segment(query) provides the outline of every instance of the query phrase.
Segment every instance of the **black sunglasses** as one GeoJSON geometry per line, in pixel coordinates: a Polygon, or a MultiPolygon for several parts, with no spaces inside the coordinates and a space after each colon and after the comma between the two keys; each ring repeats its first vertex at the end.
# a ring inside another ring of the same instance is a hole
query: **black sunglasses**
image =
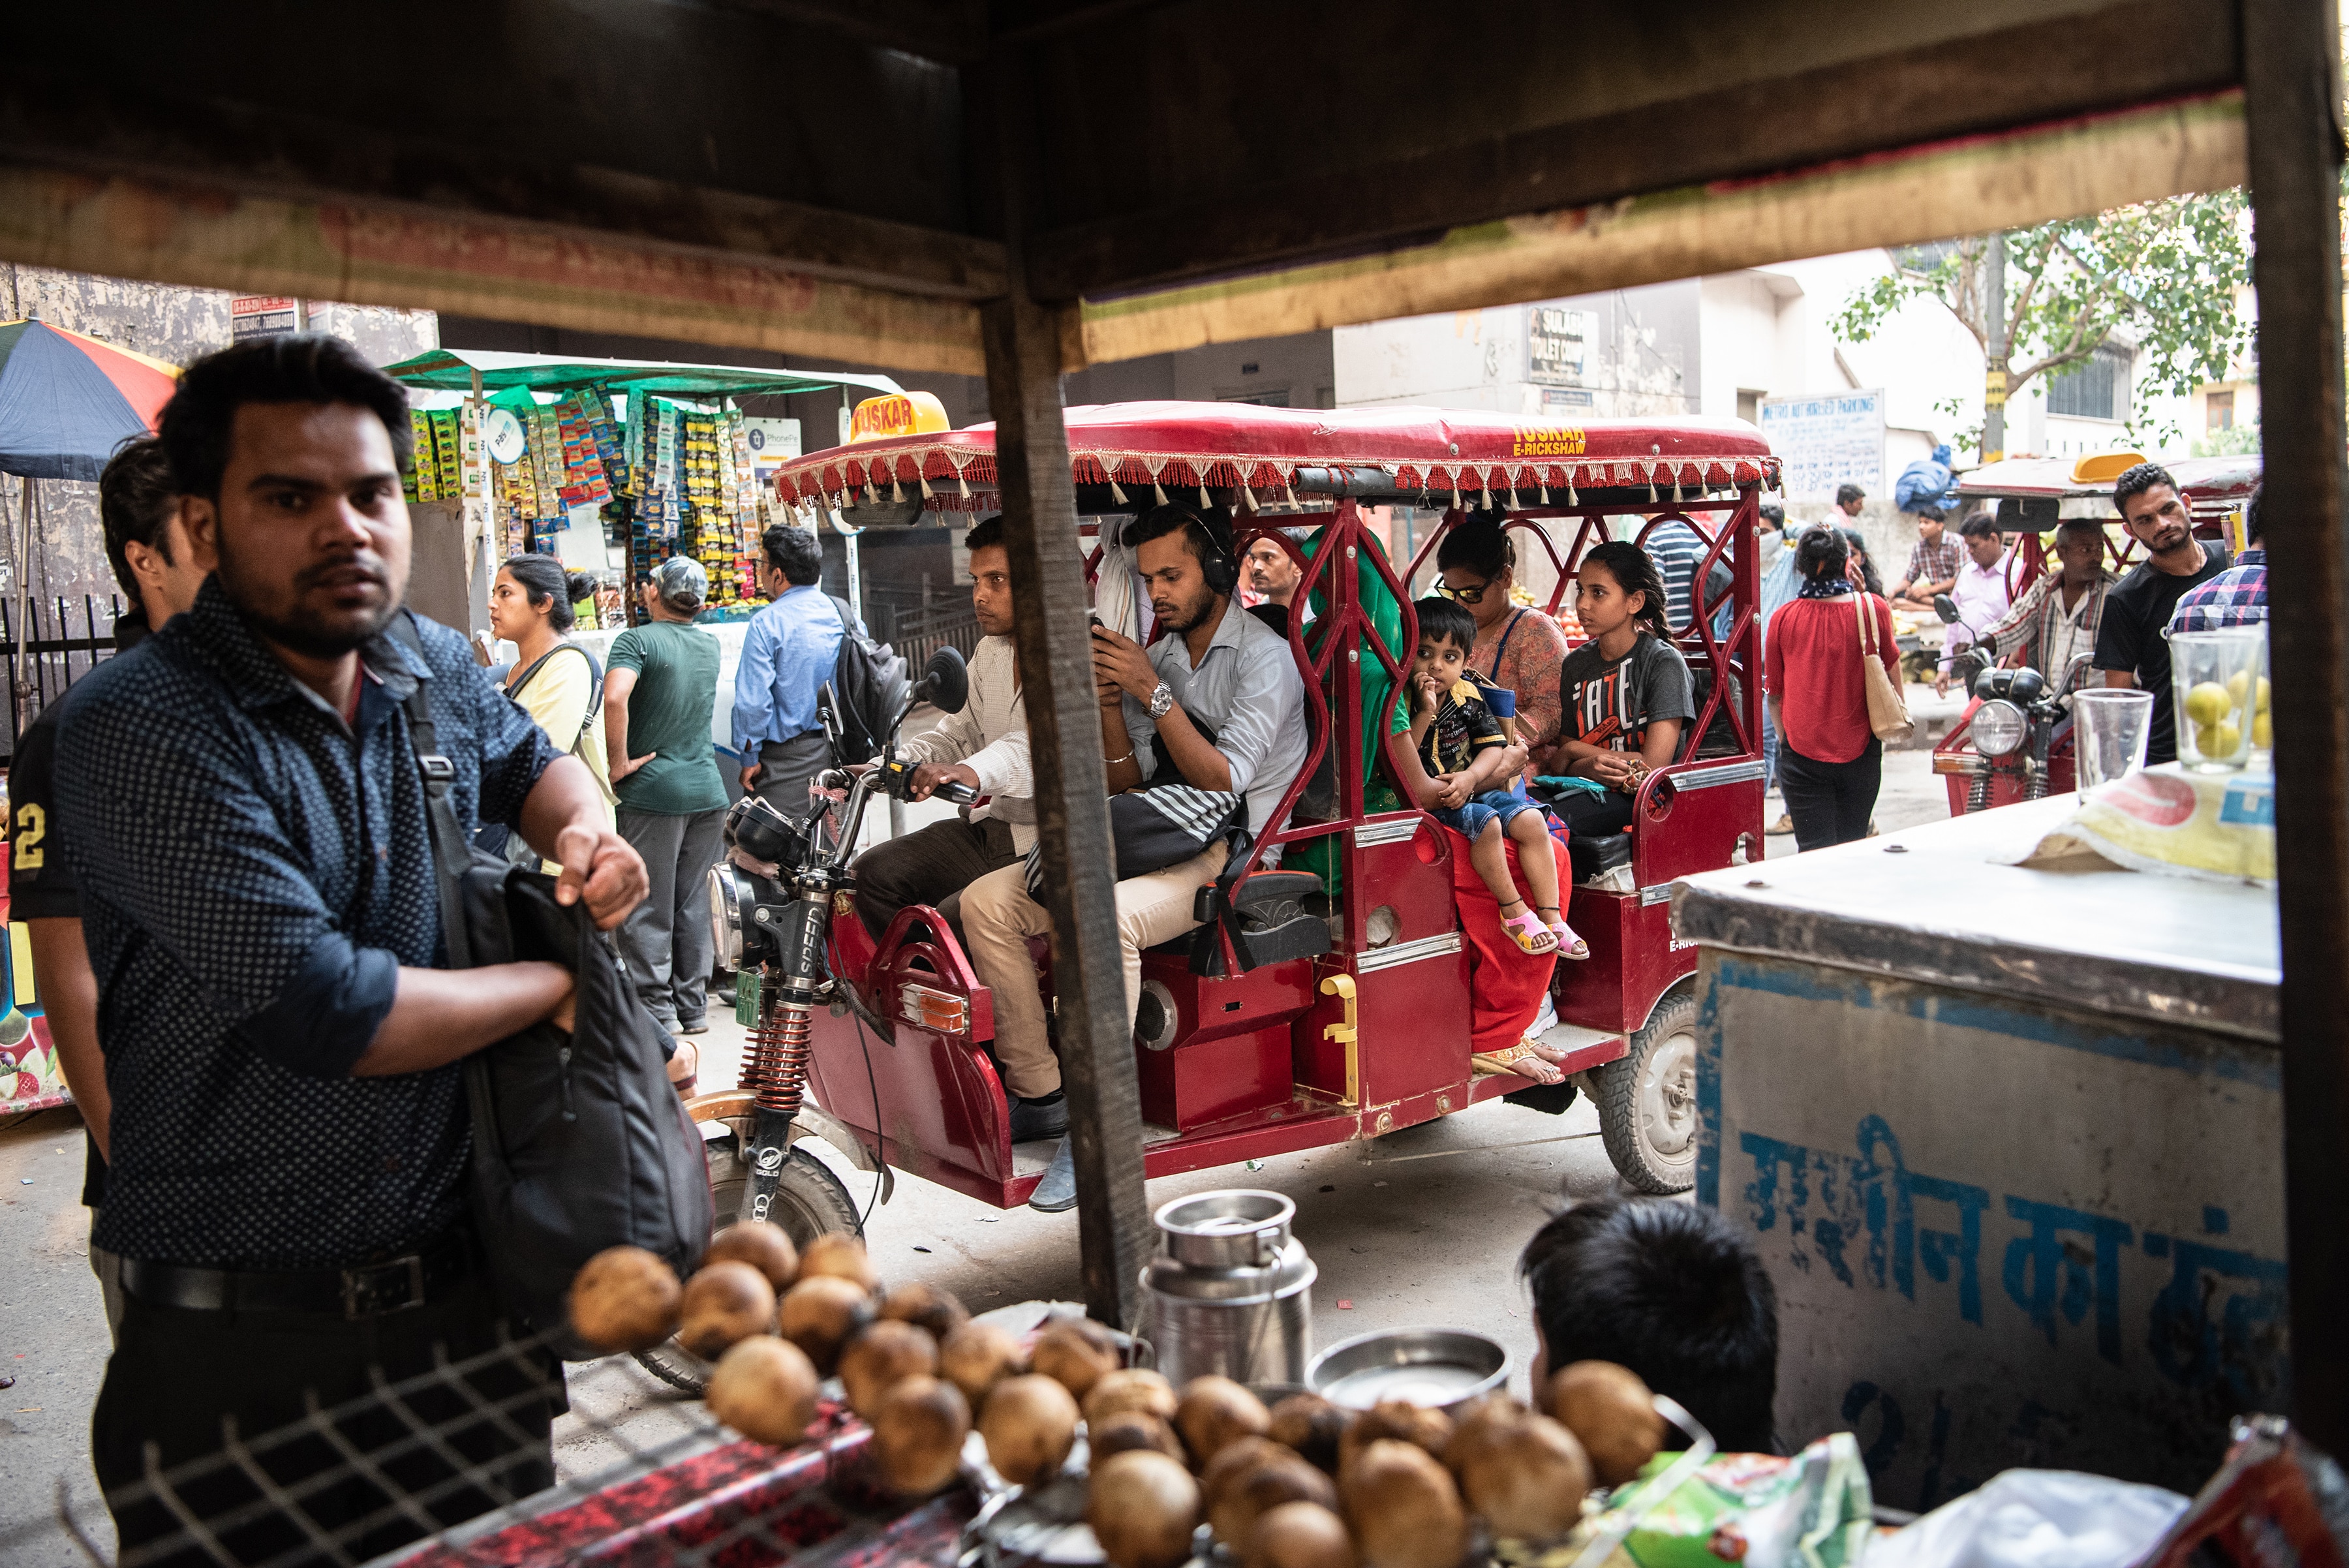
{"type": "Polygon", "coordinates": [[[1435,584],[1435,590],[1439,595],[1464,605],[1477,605],[1490,584],[1456,587],[1440,580],[1435,584]]]}

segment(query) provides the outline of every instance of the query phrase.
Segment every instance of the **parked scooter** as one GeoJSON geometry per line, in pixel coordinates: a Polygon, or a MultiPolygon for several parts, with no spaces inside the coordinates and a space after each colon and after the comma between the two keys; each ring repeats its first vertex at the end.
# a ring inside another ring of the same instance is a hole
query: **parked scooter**
{"type": "MultiPolygon", "coordinates": [[[[1963,809],[1967,815],[2021,800],[2038,800],[2053,793],[2050,754],[2057,728],[2066,715],[2061,700],[2093,655],[2075,655],[2060,681],[2051,685],[2042,672],[2030,667],[1991,668],[1991,657],[1977,642],[1954,657],[1951,669],[1977,701],[1964,721],[1965,736],[1971,743],[1973,754],[1963,809]]],[[[1962,620],[1955,601],[1946,595],[1935,597],[1935,608],[1944,624],[1980,633],[1962,620]]],[[[2071,788],[2067,764],[2059,788],[2071,788]]]]}

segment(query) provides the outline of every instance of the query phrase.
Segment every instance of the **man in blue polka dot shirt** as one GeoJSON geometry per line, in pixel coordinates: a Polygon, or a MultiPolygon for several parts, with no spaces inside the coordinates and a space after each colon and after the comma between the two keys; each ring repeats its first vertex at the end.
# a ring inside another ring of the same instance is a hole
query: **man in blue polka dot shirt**
{"type": "MultiPolygon", "coordinates": [[[[403,702],[421,684],[460,822],[502,821],[564,870],[557,897],[614,927],[645,893],[644,864],[603,819],[594,779],[489,682],[455,631],[417,619],[421,654],[392,632],[408,584],[411,536],[399,477],[411,454],[405,392],[338,339],[296,335],[243,344],[191,365],[160,426],[191,548],[213,569],[191,609],[75,687],[61,733],[57,777],[65,854],[79,884],[111,1094],[114,1166],[97,1241],[123,1257],[124,1321],[93,1419],[93,1459],[109,1495],[141,1477],[150,1445],[165,1467],[219,1450],[224,1417],[249,1438],[367,1391],[371,1366],[394,1381],[493,1346],[500,1313],[464,1220],[469,1132],[458,1063],[469,1054],[543,1019],[568,1027],[574,981],[559,965],[523,962],[450,972],[445,965],[421,781],[403,702]]],[[[475,1389],[508,1410],[453,1439],[487,1479],[441,1487],[430,1512],[449,1523],[552,1481],[547,1425],[562,1397],[553,1365],[514,1363],[475,1389]]],[[[303,1494],[314,1524],[355,1530],[347,1554],[362,1560],[420,1532],[369,1486],[347,1482],[303,1494]]],[[[232,1553],[253,1562],[305,1539],[266,1503],[239,1525],[232,1553]]],[[[337,1459],[318,1442],[279,1449],[266,1462],[281,1496],[337,1459]]],[[[216,1517],[264,1495],[232,1469],[182,1501],[216,1517]]],[[[123,1551],[174,1532],[158,1504],[116,1503],[123,1551]]],[[[397,1438],[388,1412],[347,1424],[343,1437],[362,1449],[397,1438]]],[[[409,1471],[409,1491],[444,1478],[409,1471]]]]}

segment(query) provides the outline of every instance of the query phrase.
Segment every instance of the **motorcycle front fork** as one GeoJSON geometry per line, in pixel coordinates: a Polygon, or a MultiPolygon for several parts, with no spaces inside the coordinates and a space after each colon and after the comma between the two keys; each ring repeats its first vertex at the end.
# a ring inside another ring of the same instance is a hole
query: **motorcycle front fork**
{"type": "Polygon", "coordinates": [[[738,1082],[755,1096],[755,1110],[746,1158],[749,1173],[741,1219],[769,1220],[788,1157],[793,1124],[803,1102],[812,1045],[812,1012],[823,972],[823,944],[830,915],[829,894],[801,898],[784,908],[783,929],[777,932],[780,961],[766,967],[761,978],[759,1021],[750,1036],[738,1082]]]}

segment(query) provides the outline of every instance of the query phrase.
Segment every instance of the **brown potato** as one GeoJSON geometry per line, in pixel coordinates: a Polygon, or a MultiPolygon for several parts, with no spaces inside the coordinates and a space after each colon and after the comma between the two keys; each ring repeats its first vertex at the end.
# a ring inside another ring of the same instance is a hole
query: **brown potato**
{"type": "Polygon", "coordinates": [[[1467,1518],[1453,1480],[1437,1461],[1416,1443],[1380,1438],[1360,1449],[1342,1469],[1340,1487],[1345,1511],[1366,1568],[1456,1568],[1469,1542],[1467,1518]]]}
{"type": "MultiPolygon", "coordinates": [[[[1290,1450],[1279,1448],[1274,1455],[1220,1478],[1222,1484],[1207,1489],[1208,1519],[1217,1538],[1235,1550],[1248,1538],[1258,1518],[1273,1508],[1293,1501],[1309,1501],[1334,1511],[1339,1499],[1330,1478],[1290,1450]]],[[[1232,1445],[1224,1451],[1228,1455],[1237,1445],[1232,1445]]]]}
{"type": "Polygon", "coordinates": [[[1123,1360],[1106,1331],[1087,1319],[1052,1321],[1038,1336],[1030,1356],[1033,1371],[1059,1382],[1081,1402],[1102,1376],[1120,1368],[1123,1360]]]}
{"type": "Polygon", "coordinates": [[[1242,1472],[1265,1463],[1295,1457],[1294,1451],[1262,1435],[1250,1435],[1237,1438],[1223,1447],[1200,1472],[1204,1495],[1211,1501],[1221,1487],[1242,1472]]]}
{"type": "Polygon", "coordinates": [[[719,1261],[742,1262],[761,1271],[778,1295],[790,1288],[798,1274],[799,1254],[788,1232],[772,1222],[744,1220],[718,1231],[703,1259],[704,1266],[719,1261]]]}
{"type": "Polygon", "coordinates": [[[953,1385],[924,1374],[900,1379],[879,1398],[873,1416],[873,1449],[879,1476],[885,1489],[901,1497],[921,1496],[938,1490],[955,1479],[962,1449],[971,1423],[968,1403],[953,1385]]]}
{"type": "Polygon", "coordinates": [[[1655,1409],[1652,1394],[1639,1376],[1616,1363],[1590,1360],[1571,1364],[1552,1376],[1547,1392],[1547,1410],[1582,1443],[1599,1483],[1614,1488],[1631,1480],[1661,1447],[1667,1431],[1664,1418],[1655,1409]]]}
{"type": "Polygon", "coordinates": [[[830,1276],[849,1280],[868,1293],[875,1289],[879,1279],[872,1267],[864,1241],[851,1232],[829,1232],[815,1238],[801,1251],[799,1278],[803,1280],[812,1275],[830,1276]]]}
{"type": "Polygon", "coordinates": [[[972,1322],[952,1330],[940,1344],[940,1374],[957,1385],[975,1409],[982,1409],[990,1390],[1004,1378],[1027,1371],[1027,1358],[1017,1338],[998,1324],[972,1322]]]}
{"type": "Polygon", "coordinates": [[[818,1376],[805,1355],[789,1342],[765,1334],[740,1340],[719,1358],[705,1388],[705,1402],[712,1416],[754,1440],[787,1448],[801,1441],[817,1415],[818,1376]]]}
{"type": "Polygon", "coordinates": [[[1188,1450],[1195,1469],[1204,1470],[1224,1447],[1243,1437],[1265,1435],[1269,1426],[1269,1415],[1259,1399],[1241,1385],[1223,1376],[1210,1376],[1192,1379],[1182,1390],[1174,1422],[1188,1450]]]}
{"type": "Polygon", "coordinates": [[[1120,1368],[1101,1376],[1081,1401],[1089,1427],[1123,1413],[1138,1410],[1171,1422],[1178,1404],[1173,1386],[1160,1374],[1153,1370],[1120,1368]]]}
{"type": "Polygon", "coordinates": [[[1181,1442],[1167,1421],[1145,1412],[1129,1411],[1108,1417],[1098,1424],[1088,1421],[1088,1435],[1092,1457],[1095,1464],[1111,1454],[1139,1449],[1159,1452],[1179,1461],[1186,1459],[1181,1442]]]}
{"type": "Polygon", "coordinates": [[[1351,1413],[1310,1392],[1288,1396],[1270,1408],[1268,1436],[1296,1451],[1322,1470],[1334,1475],[1339,1466],[1340,1444],[1352,1418],[1351,1413]]]}
{"type": "Polygon", "coordinates": [[[1095,1462],[1091,1474],[1086,1517],[1107,1560],[1115,1568],[1177,1568],[1189,1559],[1201,1505],[1199,1487],[1180,1461],[1152,1451],[1123,1452],[1095,1462]]]}
{"type": "Polygon", "coordinates": [[[802,1277],[781,1300],[779,1316],[780,1333],[807,1354],[821,1374],[829,1376],[835,1367],[843,1345],[871,1319],[871,1303],[867,1293],[851,1282],[829,1274],[802,1277]]]}
{"type": "Polygon", "coordinates": [[[1441,1460],[1454,1430],[1451,1418],[1439,1410],[1418,1407],[1401,1400],[1380,1401],[1371,1411],[1358,1414],[1340,1439],[1340,1477],[1352,1459],[1371,1442],[1387,1439],[1409,1442],[1441,1460]]]}
{"type": "Polygon", "coordinates": [[[1356,1560],[1352,1543],[1342,1520],[1328,1508],[1309,1501],[1292,1501],[1272,1508],[1259,1517],[1240,1552],[1242,1568],[1355,1568],[1356,1560]]]}
{"type": "Polygon", "coordinates": [[[1072,1447],[1079,1417],[1078,1406],[1066,1388],[1054,1379],[1035,1374],[1005,1378],[988,1396],[980,1414],[979,1426],[992,1466],[1006,1481],[1022,1486],[1059,1471],[1072,1447]]]}
{"type": "Polygon", "coordinates": [[[871,1420],[883,1396],[897,1383],[913,1376],[934,1376],[937,1368],[936,1345],[927,1332],[908,1323],[885,1319],[873,1322],[849,1341],[840,1355],[837,1369],[852,1409],[871,1420]]]}
{"type": "Polygon", "coordinates": [[[1495,1537],[1541,1543],[1564,1536],[1581,1519],[1581,1503],[1590,1486],[1591,1468],[1582,1446],[1567,1428],[1547,1416],[1527,1412],[1512,1419],[1505,1417],[1462,1427],[1453,1444],[1461,1491],[1469,1510],[1485,1517],[1495,1537]]]}
{"type": "Polygon", "coordinates": [[[723,1261],[704,1265],[685,1286],[678,1340],[689,1353],[714,1361],[732,1345],[750,1335],[770,1333],[775,1324],[776,1297],[765,1275],[747,1262],[723,1261]]]}
{"type": "Polygon", "coordinates": [[[969,1319],[969,1314],[961,1302],[950,1293],[926,1283],[916,1282],[897,1287],[885,1294],[878,1310],[882,1318],[909,1323],[925,1330],[939,1342],[969,1319]]]}
{"type": "Polygon", "coordinates": [[[1505,1392],[1489,1395],[1461,1411],[1443,1457],[1447,1469],[1464,1485],[1464,1471],[1470,1465],[1513,1440],[1514,1429],[1533,1413],[1521,1402],[1505,1392]]]}
{"type": "Polygon", "coordinates": [[[575,1274],[569,1291],[568,1305],[573,1330],[587,1344],[606,1354],[647,1349],[658,1345],[676,1331],[681,1311],[682,1287],[672,1267],[656,1253],[632,1246],[615,1246],[595,1253],[575,1274]]]}

